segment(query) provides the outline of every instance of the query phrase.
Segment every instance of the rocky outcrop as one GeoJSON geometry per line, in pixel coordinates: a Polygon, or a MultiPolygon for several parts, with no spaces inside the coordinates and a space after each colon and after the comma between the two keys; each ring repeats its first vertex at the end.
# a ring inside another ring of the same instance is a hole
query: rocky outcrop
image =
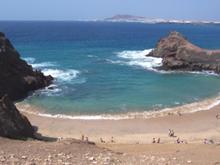
{"type": "Polygon", "coordinates": [[[0,32],[0,97],[5,96],[3,95],[8,94],[9,98],[13,100],[16,100],[21,99],[27,96],[29,92],[47,86],[52,83],[53,78],[50,76],[45,76],[39,71],[34,71],[32,67],[33,66],[28,65],[25,61],[21,59],[19,54],[15,49],[11,43],[5,36],[4,34],[0,32]]]}
{"type": "Polygon", "coordinates": [[[163,63],[162,67],[159,69],[170,70],[193,71],[213,71],[219,74],[220,72],[220,50],[211,50],[203,49],[191,43],[183,36],[180,33],[176,32],[171,32],[168,37],[166,37],[160,40],[157,45],[155,49],[148,54],[147,56],[149,56],[158,57],[163,58],[162,64],[163,63]]]}
{"type": "Polygon", "coordinates": [[[19,53],[15,49],[8,39],[6,38],[4,34],[0,32],[0,99],[0,136],[19,139],[18,138],[34,137],[34,129],[30,123],[27,118],[20,113],[15,106],[12,101],[24,98],[28,95],[28,93],[37,89],[42,88],[51,84],[53,79],[51,76],[45,76],[39,71],[34,71],[32,66],[28,65],[25,61],[21,59],[19,53]]]}
{"type": "Polygon", "coordinates": [[[29,137],[34,137],[34,129],[26,117],[21,114],[17,109],[13,103],[7,95],[4,95],[0,100],[0,136],[17,139],[29,137]]]}

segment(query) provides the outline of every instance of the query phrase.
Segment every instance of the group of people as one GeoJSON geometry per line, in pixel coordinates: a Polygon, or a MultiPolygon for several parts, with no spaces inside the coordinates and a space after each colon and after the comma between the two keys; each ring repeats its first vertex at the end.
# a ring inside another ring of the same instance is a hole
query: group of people
{"type": "MultiPolygon", "coordinates": [[[[114,137],[112,135],[111,140],[110,142],[112,143],[115,143],[114,137]]],[[[105,139],[104,141],[103,138],[100,138],[100,142],[102,143],[106,143],[105,139]]]]}
{"type": "Polygon", "coordinates": [[[159,137],[156,141],[156,137],[155,139],[154,137],[152,143],[158,143],[159,144],[160,143],[160,139],[159,137]]]}
{"type": "Polygon", "coordinates": [[[211,139],[209,140],[205,138],[203,143],[206,144],[214,144],[214,141],[211,139]]]}
{"type": "Polygon", "coordinates": [[[185,140],[184,142],[184,140],[180,140],[179,136],[176,141],[177,144],[186,144],[189,143],[185,140]]]}
{"type": "Polygon", "coordinates": [[[81,137],[81,139],[82,141],[89,142],[89,138],[84,136],[83,134],[81,137]]]}
{"type": "MultiPolygon", "coordinates": [[[[89,142],[89,138],[84,136],[82,133],[81,138],[81,140],[87,142],[89,142]]],[[[110,142],[112,143],[115,143],[114,137],[112,135],[111,140],[110,142]]],[[[100,141],[102,143],[106,143],[106,142],[101,136],[100,141]]]]}
{"type": "Polygon", "coordinates": [[[168,133],[169,137],[175,137],[175,133],[174,130],[169,129],[169,135],[168,133]]]}

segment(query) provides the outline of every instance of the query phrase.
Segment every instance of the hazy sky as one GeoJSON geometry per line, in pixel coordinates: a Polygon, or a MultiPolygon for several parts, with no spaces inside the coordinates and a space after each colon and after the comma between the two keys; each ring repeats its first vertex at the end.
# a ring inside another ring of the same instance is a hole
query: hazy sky
{"type": "Polygon", "coordinates": [[[185,19],[192,20],[192,19],[201,20],[220,20],[220,0],[0,0],[0,20],[63,20],[86,19],[92,19],[109,17],[116,14],[128,14],[141,16],[145,16],[151,18],[185,19]]]}

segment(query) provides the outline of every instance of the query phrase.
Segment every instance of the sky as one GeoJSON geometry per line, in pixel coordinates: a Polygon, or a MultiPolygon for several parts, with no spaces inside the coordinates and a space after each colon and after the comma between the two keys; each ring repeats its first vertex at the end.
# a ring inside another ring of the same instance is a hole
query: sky
{"type": "Polygon", "coordinates": [[[127,14],[139,16],[144,16],[150,18],[178,19],[193,20],[199,20],[220,21],[220,0],[0,0],[0,20],[68,20],[91,19],[100,19],[110,17],[117,14],[127,14]]]}

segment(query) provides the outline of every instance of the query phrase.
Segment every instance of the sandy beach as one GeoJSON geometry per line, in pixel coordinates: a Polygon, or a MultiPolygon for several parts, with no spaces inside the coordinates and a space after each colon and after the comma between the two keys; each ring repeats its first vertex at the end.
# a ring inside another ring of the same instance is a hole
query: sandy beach
{"type": "MultiPolygon", "coordinates": [[[[87,146],[79,145],[83,148],[78,155],[74,154],[74,161],[79,160],[78,165],[81,161],[81,156],[84,155],[83,161],[87,161],[87,164],[105,164],[108,157],[109,162],[115,161],[111,164],[163,164],[197,164],[201,165],[214,164],[220,164],[220,119],[216,119],[216,115],[220,113],[220,105],[217,105],[210,108],[210,100],[206,100],[201,102],[174,108],[170,110],[155,112],[156,114],[146,118],[141,118],[114,120],[108,120],[104,119],[100,120],[88,120],[70,119],[55,117],[48,117],[37,115],[39,113],[39,109],[35,107],[21,103],[17,103],[17,107],[28,117],[32,124],[38,127],[38,132],[44,136],[55,137],[60,137],[62,143],[60,147],[56,147],[56,151],[68,154],[66,148],[63,144],[68,145],[68,149],[72,152],[78,144],[74,142],[68,143],[66,144],[65,139],[71,138],[80,140],[82,135],[89,138],[89,140],[95,142],[97,145],[89,149],[88,150],[87,146]],[[173,129],[175,133],[175,137],[168,137],[169,129],[173,129]],[[152,138],[160,138],[160,144],[152,144],[152,138]],[[176,139],[179,138],[183,143],[178,145],[176,139]],[[192,112],[196,108],[195,105],[201,105],[196,109],[200,111],[192,112]],[[105,142],[104,144],[99,141],[101,137],[105,142]],[[204,144],[204,139],[207,139],[208,144],[204,144]],[[112,137],[114,138],[114,143],[110,142],[112,137]],[[209,106],[210,110],[206,110],[207,106],[209,106]],[[91,155],[88,157],[88,152],[91,155]],[[185,107],[192,107],[188,109],[185,107]],[[108,153],[105,152],[107,148],[108,153]],[[96,146],[98,150],[96,151],[96,146]]],[[[34,143],[30,143],[31,146],[37,145],[34,143]]],[[[28,157],[34,156],[27,153],[28,157]]],[[[43,155],[41,155],[39,160],[42,160],[43,155]]],[[[45,147],[46,144],[39,144],[45,147]]],[[[52,144],[48,144],[52,148],[52,144]]],[[[20,149],[20,144],[17,144],[20,149]]]]}
{"type": "MultiPolygon", "coordinates": [[[[35,115],[38,113],[26,113],[29,112],[35,112],[37,111],[36,107],[26,105],[22,103],[18,103],[17,107],[28,117],[32,124],[38,127],[38,132],[45,136],[59,137],[66,138],[73,138],[80,139],[82,135],[87,136],[90,140],[100,144],[100,138],[102,138],[106,143],[110,143],[112,136],[116,144],[147,144],[151,143],[153,138],[160,138],[162,143],[176,143],[176,139],[179,138],[184,141],[188,143],[197,143],[202,144],[204,139],[210,139],[217,143],[220,142],[220,119],[218,120],[215,116],[220,113],[220,106],[218,105],[208,110],[204,111],[191,112],[189,113],[180,110],[183,107],[175,108],[171,111],[161,112],[162,114],[151,117],[146,119],[142,118],[131,119],[113,120],[88,120],[70,119],[60,118],[46,117],[35,115]],[[168,137],[169,129],[174,130],[176,137],[168,137]]],[[[155,112],[156,114],[160,113],[160,112],[155,112]]]]}

